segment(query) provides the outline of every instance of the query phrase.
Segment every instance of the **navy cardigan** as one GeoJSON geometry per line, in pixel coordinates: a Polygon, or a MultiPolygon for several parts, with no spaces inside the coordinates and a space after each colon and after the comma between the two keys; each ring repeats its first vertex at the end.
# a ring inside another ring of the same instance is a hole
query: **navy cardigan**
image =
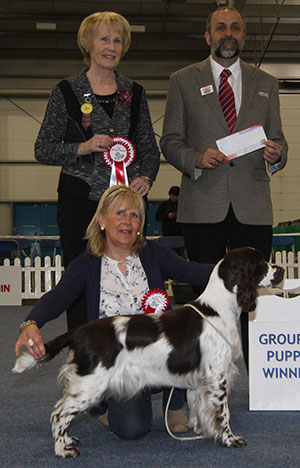
{"type": "MultiPolygon", "coordinates": [[[[56,318],[64,312],[80,295],[85,294],[87,304],[88,322],[99,318],[100,287],[101,269],[101,257],[95,257],[90,252],[85,252],[80,255],[70,263],[61,279],[54,289],[44,295],[35,306],[25,320],[35,320],[40,328],[47,322],[56,318]]],[[[213,267],[211,264],[201,264],[194,262],[190,262],[177,255],[173,250],[154,241],[148,241],[139,254],[142,265],[145,271],[150,289],[159,288],[165,290],[165,281],[171,279],[188,283],[202,288],[206,286],[213,267]]]]}

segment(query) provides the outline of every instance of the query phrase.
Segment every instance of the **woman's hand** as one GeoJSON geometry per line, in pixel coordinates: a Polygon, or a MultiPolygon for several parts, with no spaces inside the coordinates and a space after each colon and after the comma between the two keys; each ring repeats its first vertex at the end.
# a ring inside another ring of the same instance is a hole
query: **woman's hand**
{"type": "Polygon", "coordinates": [[[16,343],[15,348],[15,352],[18,357],[20,354],[20,350],[21,346],[25,346],[31,355],[36,359],[43,356],[45,353],[45,349],[42,336],[38,327],[32,324],[24,327],[16,343]]]}
{"type": "Polygon", "coordinates": [[[102,152],[107,151],[110,147],[114,145],[114,140],[108,135],[101,134],[97,134],[85,142],[80,143],[78,147],[78,155],[82,156],[90,154],[94,152],[102,152]]]}
{"type": "Polygon", "coordinates": [[[151,185],[149,181],[148,181],[146,177],[140,176],[142,177],[136,177],[136,178],[132,180],[129,187],[138,193],[142,196],[146,196],[149,191],[151,187],[151,185]]]}

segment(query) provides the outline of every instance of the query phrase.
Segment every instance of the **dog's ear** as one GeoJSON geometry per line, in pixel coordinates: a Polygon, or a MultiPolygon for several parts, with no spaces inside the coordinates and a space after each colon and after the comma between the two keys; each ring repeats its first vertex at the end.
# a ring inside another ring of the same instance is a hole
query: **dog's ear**
{"type": "Polygon", "coordinates": [[[237,301],[243,312],[247,313],[256,309],[256,301],[258,293],[257,288],[260,281],[267,272],[267,265],[262,256],[257,250],[250,248],[242,248],[240,249],[235,249],[227,253],[223,261],[220,265],[219,274],[224,281],[225,287],[232,292],[236,286],[237,301]]]}
{"type": "Polygon", "coordinates": [[[256,302],[258,294],[257,289],[257,283],[254,279],[254,277],[246,276],[240,279],[242,280],[237,284],[237,301],[241,309],[241,313],[248,313],[254,311],[256,307],[256,302]]]}

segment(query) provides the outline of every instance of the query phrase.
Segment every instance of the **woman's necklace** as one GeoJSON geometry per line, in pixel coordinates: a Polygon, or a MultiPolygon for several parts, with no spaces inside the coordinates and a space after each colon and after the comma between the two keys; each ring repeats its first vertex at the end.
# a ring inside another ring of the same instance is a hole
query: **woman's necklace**
{"type": "Polygon", "coordinates": [[[95,94],[96,97],[98,102],[101,104],[109,104],[115,102],[116,98],[116,96],[117,92],[116,92],[109,95],[103,95],[95,94]]]}

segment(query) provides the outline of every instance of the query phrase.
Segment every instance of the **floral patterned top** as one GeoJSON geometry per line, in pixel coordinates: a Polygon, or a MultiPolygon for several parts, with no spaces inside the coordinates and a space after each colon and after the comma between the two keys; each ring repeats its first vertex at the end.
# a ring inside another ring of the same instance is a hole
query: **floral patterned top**
{"type": "Polygon", "coordinates": [[[126,276],[123,275],[118,266],[118,261],[112,259],[105,255],[102,259],[102,271],[100,285],[100,293],[99,318],[121,315],[136,314],[140,314],[144,313],[141,304],[142,298],[149,289],[147,277],[143,268],[138,254],[126,257],[126,276]]]}

